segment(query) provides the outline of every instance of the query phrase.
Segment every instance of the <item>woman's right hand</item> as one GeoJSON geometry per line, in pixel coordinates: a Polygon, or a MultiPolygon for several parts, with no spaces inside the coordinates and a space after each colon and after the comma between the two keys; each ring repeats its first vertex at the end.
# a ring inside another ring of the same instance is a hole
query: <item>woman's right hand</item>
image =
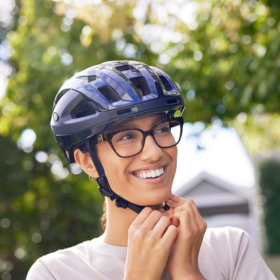
{"type": "Polygon", "coordinates": [[[177,228],[171,224],[170,219],[165,215],[159,211],[156,211],[148,207],[144,208],[131,225],[128,232],[128,253],[125,268],[125,279],[134,280],[134,279],[157,280],[161,278],[164,269],[166,265],[169,253],[177,235],[177,228]]]}

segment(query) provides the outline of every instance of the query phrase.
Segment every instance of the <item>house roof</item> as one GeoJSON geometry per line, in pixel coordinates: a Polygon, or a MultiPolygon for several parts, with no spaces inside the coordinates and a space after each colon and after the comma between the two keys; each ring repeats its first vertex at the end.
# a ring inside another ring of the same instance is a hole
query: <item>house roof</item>
{"type": "Polygon", "coordinates": [[[192,198],[195,202],[197,207],[201,209],[206,208],[208,209],[213,208],[221,207],[224,209],[229,207],[232,210],[229,212],[248,212],[248,202],[249,204],[251,190],[238,187],[230,183],[212,175],[206,172],[202,172],[197,176],[177,190],[173,193],[179,196],[185,198],[192,198]]]}

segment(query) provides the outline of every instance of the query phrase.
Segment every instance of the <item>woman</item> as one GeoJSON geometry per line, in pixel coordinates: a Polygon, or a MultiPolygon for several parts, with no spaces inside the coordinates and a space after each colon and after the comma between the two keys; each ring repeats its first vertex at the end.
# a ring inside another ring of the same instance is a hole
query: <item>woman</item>
{"type": "Polygon", "coordinates": [[[54,279],[109,279],[124,280],[143,279],[147,280],[168,279],[210,280],[227,279],[276,279],[269,270],[256,250],[249,236],[241,230],[232,228],[212,229],[206,230],[206,224],[200,215],[192,199],[182,199],[170,193],[176,169],[177,151],[176,146],[181,138],[183,122],[181,115],[184,108],[184,102],[176,85],[163,71],[136,61],[112,61],[95,66],[77,74],[63,85],[55,99],[51,124],[57,142],[69,162],[77,162],[92,180],[97,180],[101,194],[106,197],[107,221],[105,232],[101,237],[83,243],[76,246],[47,255],[37,260],[30,270],[26,279],[30,280],[37,279],[47,280],[54,279]]]}

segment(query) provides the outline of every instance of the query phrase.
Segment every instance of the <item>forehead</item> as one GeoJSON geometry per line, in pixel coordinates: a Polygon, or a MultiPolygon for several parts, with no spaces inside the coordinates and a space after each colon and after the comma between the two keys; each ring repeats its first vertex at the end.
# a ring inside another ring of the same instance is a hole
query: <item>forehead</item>
{"type": "Polygon", "coordinates": [[[157,113],[149,115],[140,116],[135,118],[127,119],[127,118],[122,122],[115,126],[113,126],[105,130],[104,129],[104,133],[125,128],[142,128],[145,126],[150,126],[150,127],[163,120],[167,119],[166,113],[162,112],[161,113],[157,113]]]}

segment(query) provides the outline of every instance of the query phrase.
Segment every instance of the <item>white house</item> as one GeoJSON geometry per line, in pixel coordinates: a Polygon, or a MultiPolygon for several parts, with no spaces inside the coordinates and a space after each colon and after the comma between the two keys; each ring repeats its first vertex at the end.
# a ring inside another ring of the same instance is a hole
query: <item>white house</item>
{"type": "Polygon", "coordinates": [[[230,183],[208,173],[203,172],[175,191],[174,194],[184,198],[191,198],[194,200],[199,211],[207,223],[209,227],[216,227],[231,226],[240,228],[246,231],[254,241],[260,250],[260,246],[257,228],[258,228],[253,206],[253,196],[252,189],[238,187],[230,183]]]}
{"type": "Polygon", "coordinates": [[[197,149],[197,138],[189,136],[193,133],[195,125],[185,124],[182,139],[178,146],[178,158],[177,171],[173,187],[173,193],[184,198],[192,198],[195,202],[201,214],[206,221],[209,227],[215,227],[232,226],[240,228],[246,231],[251,237],[261,252],[259,219],[258,208],[256,202],[256,193],[254,173],[254,168],[236,132],[232,129],[219,127],[212,130],[208,129],[202,132],[199,138],[199,145],[204,149],[197,149]]]}

